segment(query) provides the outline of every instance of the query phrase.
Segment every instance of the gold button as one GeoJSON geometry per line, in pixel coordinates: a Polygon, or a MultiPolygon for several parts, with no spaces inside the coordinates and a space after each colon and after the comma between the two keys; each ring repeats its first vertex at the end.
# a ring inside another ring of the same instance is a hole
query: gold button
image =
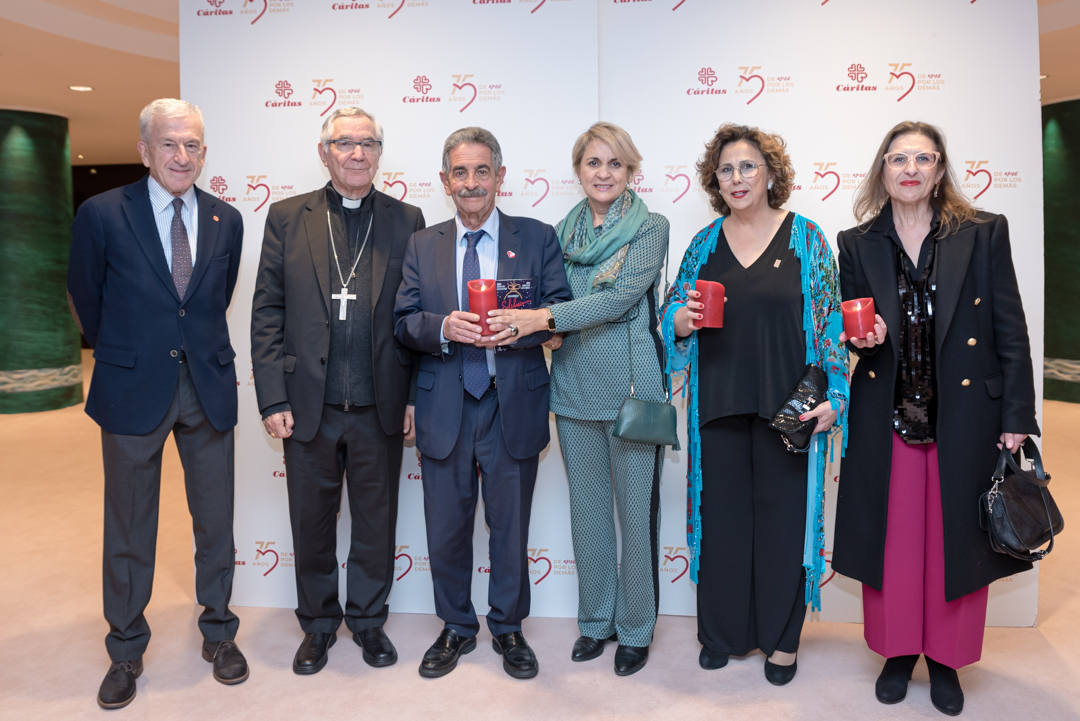
{"type": "Polygon", "coordinates": [[[868,375],[871,379],[875,379],[876,375],[875,371],[871,370],[869,372],[868,370],[868,375]]]}
{"type": "Polygon", "coordinates": [[[961,385],[965,387],[967,387],[971,385],[971,380],[967,378],[966,378],[961,381],[961,385]]]}
{"type": "Polygon", "coordinates": [[[981,303],[981,299],[980,297],[976,297],[974,301],[974,305],[977,306],[981,303]]]}
{"type": "Polygon", "coordinates": [[[972,337],[967,340],[967,345],[972,346],[976,346],[977,342],[976,338],[972,337]]]}

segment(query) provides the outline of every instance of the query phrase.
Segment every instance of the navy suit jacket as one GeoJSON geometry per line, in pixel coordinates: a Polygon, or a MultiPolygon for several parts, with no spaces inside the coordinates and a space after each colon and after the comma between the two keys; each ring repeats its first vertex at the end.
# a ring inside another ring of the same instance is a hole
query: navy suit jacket
{"type": "MultiPolygon", "coordinates": [[[[459,433],[463,401],[462,361],[455,342],[443,354],[440,340],[444,317],[460,307],[456,276],[456,227],[453,219],[414,233],[409,240],[402,266],[402,280],[395,303],[395,334],[402,344],[422,353],[417,376],[415,401],[417,445],[422,454],[439,460],[447,457],[453,449],[459,433]]],[[[503,435],[510,456],[520,460],[535,456],[549,443],[549,375],[541,344],[550,334],[539,333],[523,338],[495,355],[496,381],[503,435]]],[[[541,307],[572,299],[563,264],[561,247],[552,226],[530,218],[500,215],[497,278],[532,278],[534,307],[541,307]]]]}
{"type": "Polygon", "coordinates": [[[234,427],[237,417],[236,373],[225,314],[237,279],[243,234],[242,216],[235,208],[196,188],[199,233],[193,272],[183,300],[177,294],[154,220],[145,177],[135,183],[94,196],[83,203],[74,219],[68,276],[68,290],[82,330],[94,351],[95,365],[85,410],[107,432],[140,436],[150,432],[163,420],[176,392],[181,348],[185,353],[193,382],[206,416],[215,429],[222,431],[234,427]]]}

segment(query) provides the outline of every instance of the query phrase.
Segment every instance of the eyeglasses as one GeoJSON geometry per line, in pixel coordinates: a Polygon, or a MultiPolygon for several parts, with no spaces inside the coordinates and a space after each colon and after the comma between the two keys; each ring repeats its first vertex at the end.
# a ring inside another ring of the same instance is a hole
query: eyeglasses
{"type": "Polygon", "coordinates": [[[728,165],[724,165],[718,168],[716,172],[718,180],[725,182],[732,180],[735,172],[737,169],[741,178],[748,180],[756,176],[759,168],[764,167],[765,163],[758,164],[751,161],[742,161],[736,166],[728,165]]]}
{"type": "Polygon", "coordinates": [[[338,151],[347,154],[351,154],[358,145],[366,155],[376,155],[380,153],[383,144],[381,140],[372,139],[368,138],[357,141],[349,138],[336,138],[328,141],[329,144],[334,146],[338,151]]]}
{"type": "Polygon", "coordinates": [[[924,170],[932,168],[939,162],[940,156],[939,152],[929,152],[910,153],[900,152],[888,153],[883,156],[886,165],[893,169],[900,170],[906,168],[913,159],[918,169],[924,170]]]}

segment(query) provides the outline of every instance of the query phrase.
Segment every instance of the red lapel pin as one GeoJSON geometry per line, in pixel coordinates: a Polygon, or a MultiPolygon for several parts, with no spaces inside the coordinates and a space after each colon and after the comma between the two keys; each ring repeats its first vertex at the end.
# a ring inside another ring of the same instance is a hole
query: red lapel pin
{"type": "Polygon", "coordinates": [[[216,215],[212,216],[214,222],[219,222],[219,217],[216,215]]]}
{"type": "Polygon", "coordinates": [[[508,258],[512,259],[516,257],[516,255],[512,250],[508,250],[507,249],[506,254],[508,258]]]}

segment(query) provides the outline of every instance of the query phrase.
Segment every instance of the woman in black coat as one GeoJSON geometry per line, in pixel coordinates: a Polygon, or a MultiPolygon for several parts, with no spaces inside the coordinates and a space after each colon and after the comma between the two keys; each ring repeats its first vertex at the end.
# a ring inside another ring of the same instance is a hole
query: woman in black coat
{"type": "Polygon", "coordinates": [[[1006,218],[976,210],[957,191],[940,130],[920,122],[902,122],[887,133],[854,203],[859,226],[839,233],[840,285],[844,299],[872,297],[878,312],[874,332],[863,339],[843,337],[859,358],[852,375],[848,449],[840,474],[833,562],[834,570],[863,582],[865,637],[870,648],[888,658],[875,686],[883,704],[901,701],[919,654],[926,654],[933,704],[952,716],[963,710],[963,695],[955,670],[980,658],[989,582],[1029,568],[1030,564],[992,552],[978,521],[977,498],[987,487],[1002,442],[1014,451],[1028,434],[1036,434],[1033,375],[1027,329],[1012,262],[1006,218]]]}

